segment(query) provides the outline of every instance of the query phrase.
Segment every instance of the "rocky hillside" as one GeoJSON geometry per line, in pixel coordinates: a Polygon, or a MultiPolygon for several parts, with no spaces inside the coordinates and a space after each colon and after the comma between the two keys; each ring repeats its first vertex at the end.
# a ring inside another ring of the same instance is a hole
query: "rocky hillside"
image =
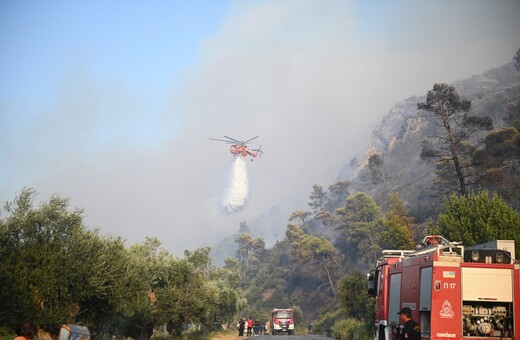
{"type": "MultiPolygon", "coordinates": [[[[432,216],[438,211],[442,197],[433,195],[432,187],[435,170],[433,162],[424,161],[420,159],[421,147],[420,142],[434,131],[434,115],[428,112],[422,112],[417,109],[417,103],[425,101],[425,96],[413,97],[406,99],[394,106],[376,127],[372,134],[372,147],[367,151],[363,160],[359,162],[355,172],[350,179],[353,183],[352,191],[363,191],[372,196],[381,207],[387,207],[388,194],[392,192],[398,192],[405,203],[409,213],[415,217],[417,222],[421,222],[432,216]],[[376,182],[369,177],[368,161],[369,157],[377,153],[383,161],[382,175],[376,182]]],[[[494,128],[504,127],[508,107],[514,106],[518,107],[520,103],[520,74],[511,63],[505,65],[450,85],[454,86],[462,99],[471,101],[471,113],[480,116],[488,116],[493,119],[494,128]]]]}
{"type": "MultiPolygon", "coordinates": [[[[417,110],[417,103],[425,100],[425,95],[408,98],[392,107],[372,132],[371,147],[365,154],[363,159],[354,164],[350,160],[339,172],[338,181],[351,181],[350,194],[360,191],[369,194],[383,210],[388,207],[388,195],[392,192],[398,192],[405,205],[408,214],[413,215],[417,224],[423,223],[431,217],[435,217],[442,206],[443,197],[434,194],[433,181],[435,174],[434,162],[421,160],[421,141],[433,133],[435,117],[430,113],[417,110]],[[375,182],[369,173],[368,160],[374,154],[379,155],[383,162],[382,171],[375,182]]],[[[475,115],[491,117],[495,128],[504,127],[507,108],[513,105],[520,108],[520,72],[515,69],[513,62],[450,85],[455,87],[462,100],[471,100],[472,111],[475,115]]],[[[309,197],[302,197],[299,203],[292,202],[282,209],[274,207],[256,220],[247,222],[253,237],[263,236],[267,247],[272,246],[275,242],[284,238],[284,231],[280,232],[280,228],[288,223],[289,217],[282,213],[290,205],[296,207],[305,207],[309,197]]],[[[236,254],[235,234],[228,237],[213,247],[212,253],[217,264],[222,265],[225,258],[236,254]]],[[[314,230],[318,234],[325,234],[326,231],[314,230]]],[[[344,202],[344,197],[339,197],[337,202],[344,202]]],[[[329,209],[334,210],[338,206],[332,205],[329,209]]],[[[324,185],[325,190],[333,183],[324,185]]],[[[334,195],[329,192],[329,198],[334,195]]]]}

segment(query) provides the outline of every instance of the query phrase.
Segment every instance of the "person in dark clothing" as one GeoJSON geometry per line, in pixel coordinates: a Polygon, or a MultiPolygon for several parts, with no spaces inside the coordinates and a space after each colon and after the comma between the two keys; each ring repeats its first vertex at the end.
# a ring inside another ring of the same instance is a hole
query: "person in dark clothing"
{"type": "Polygon", "coordinates": [[[421,340],[421,336],[420,327],[418,323],[412,319],[412,313],[410,307],[403,307],[399,313],[401,321],[403,321],[404,325],[399,337],[400,340],[421,340]]]}
{"type": "Polygon", "coordinates": [[[241,318],[238,324],[238,329],[239,333],[238,336],[244,336],[245,324],[245,320],[242,318],[241,318]]]}
{"type": "Polygon", "coordinates": [[[308,335],[312,334],[312,329],[313,327],[311,323],[309,323],[311,322],[307,323],[306,328],[307,326],[308,333],[307,333],[308,335]]]}
{"type": "Polygon", "coordinates": [[[256,320],[254,323],[253,329],[254,333],[254,336],[259,336],[261,333],[262,326],[259,320],[256,320]]]}

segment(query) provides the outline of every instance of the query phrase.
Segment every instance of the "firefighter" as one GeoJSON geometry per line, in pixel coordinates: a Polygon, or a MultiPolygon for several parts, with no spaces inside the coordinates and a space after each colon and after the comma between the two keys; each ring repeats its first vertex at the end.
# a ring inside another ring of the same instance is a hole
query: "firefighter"
{"type": "Polygon", "coordinates": [[[420,326],[417,322],[413,320],[412,315],[411,309],[408,307],[403,307],[399,313],[401,320],[404,324],[403,328],[398,339],[403,340],[420,340],[421,338],[420,326]]]}

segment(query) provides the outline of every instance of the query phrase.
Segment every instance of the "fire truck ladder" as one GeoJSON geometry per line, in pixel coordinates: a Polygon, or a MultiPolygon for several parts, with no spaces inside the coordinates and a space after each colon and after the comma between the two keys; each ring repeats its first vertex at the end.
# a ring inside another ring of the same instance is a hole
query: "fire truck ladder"
{"type": "Polygon", "coordinates": [[[451,242],[441,236],[434,235],[432,236],[427,236],[422,240],[421,244],[417,246],[415,250],[383,250],[382,252],[383,256],[378,261],[382,261],[389,258],[398,258],[403,259],[406,257],[410,257],[419,256],[437,251],[438,253],[442,252],[444,256],[459,256],[464,253],[463,249],[462,242],[451,242]],[[453,249],[460,249],[460,255],[453,249]]]}

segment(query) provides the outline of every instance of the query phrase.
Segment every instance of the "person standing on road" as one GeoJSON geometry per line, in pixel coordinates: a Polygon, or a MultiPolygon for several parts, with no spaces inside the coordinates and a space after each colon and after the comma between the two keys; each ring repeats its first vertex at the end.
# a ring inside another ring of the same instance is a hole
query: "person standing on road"
{"type": "Polygon", "coordinates": [[[309,336],[312,332],[312,327],[313,327],[311,323],[309,321],[306,326],[308,331],[307,333],[309,336]]]}
{"type": "Polygon", "coordinates": [[[404,322],[404,326],[399,336],[399,340],[420,340],[421,338],[420,326],[417,322],[413,320],[412,315],[412,310],[408,307],[403,307],[399,313],[400,319],[404,322]]]}
{"type": "Polygon", "coordinates": [[[268,335],[270,334],[270,330],[271,324],[269,318],[265,323],[265,334],[268,335]]]}
{"type": "Polygon", "coordinates": [[[257,320],[255,320],[253,327],[254,332],[254,336],[259,336],[260,334],[260,330],[261,324],[260,326],[260,322],[257,318],[257,320]]]}
{"type": "Polygon", "coordinates": [[[249,317],[249,319],[247,321],[247,335],[250,336],[252,335],[253,321],[251,317],[249,317]]]}
{"type": "Polygon", "coordinates": [[[238,335],[242,337],[244,336],[245,324],[245,320],[242,318],[241,318],[238,324],[239,335],[238,333],[238,335]]]}

